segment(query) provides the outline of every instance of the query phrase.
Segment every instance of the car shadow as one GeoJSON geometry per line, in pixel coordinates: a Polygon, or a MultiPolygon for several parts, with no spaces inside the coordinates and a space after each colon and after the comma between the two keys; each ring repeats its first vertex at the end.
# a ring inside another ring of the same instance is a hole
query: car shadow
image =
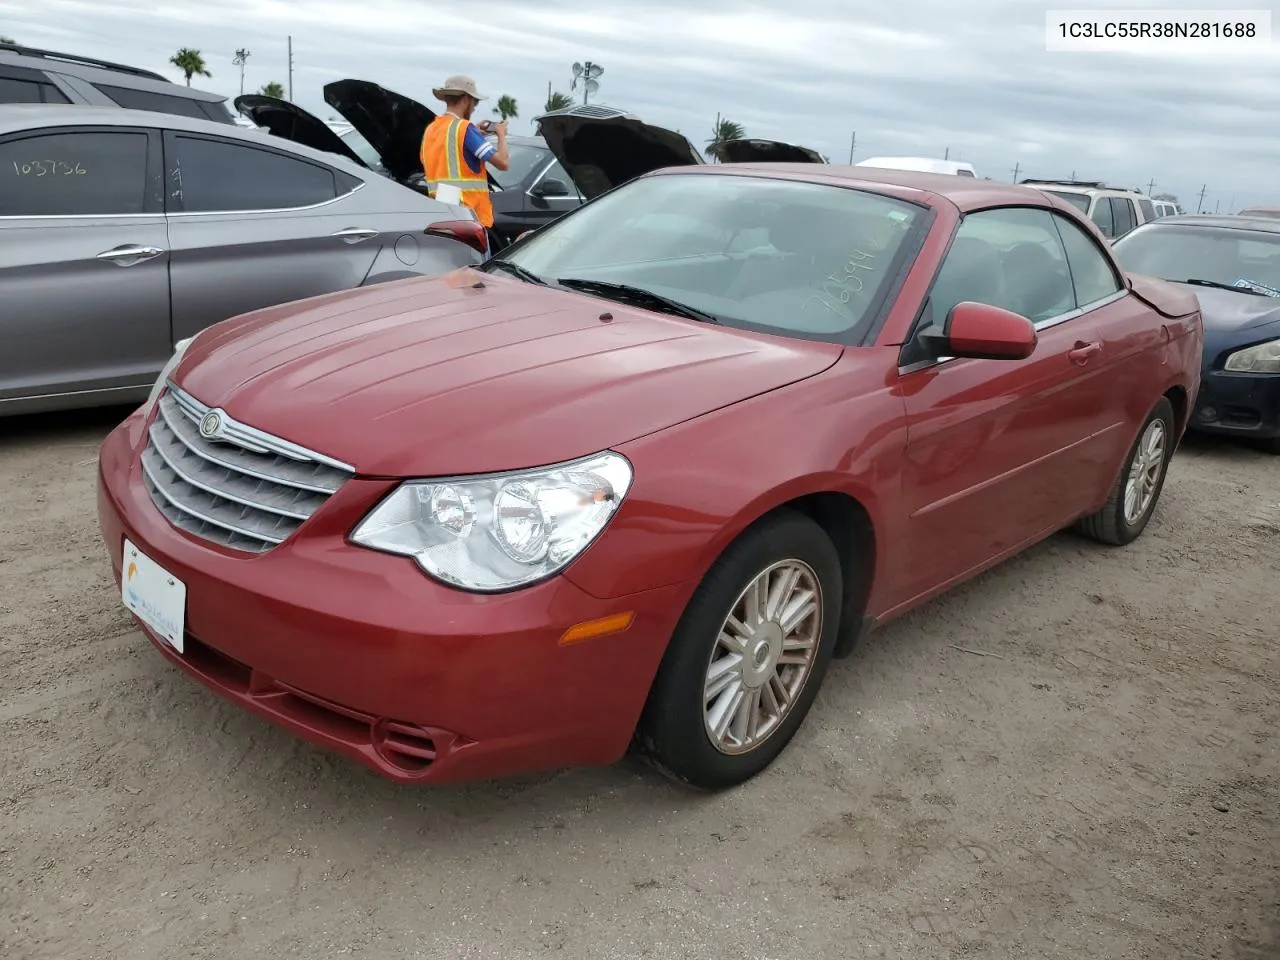
{"type": "Polygon", "coordinates": [[[0,449],[29,449],[43,447],[53,448],[70,444],[99,444],[111,430],[133,412],[137,405],[106,407],[23,415],[0,418],[0,449]]]}

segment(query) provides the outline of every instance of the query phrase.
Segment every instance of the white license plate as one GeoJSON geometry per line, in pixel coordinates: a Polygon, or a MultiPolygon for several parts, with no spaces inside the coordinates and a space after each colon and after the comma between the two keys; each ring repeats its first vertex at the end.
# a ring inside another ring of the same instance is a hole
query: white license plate
{"type": "Polygon", "coordinates": [[[181,653],[183,649],[186,593],[186,585],[148,557],[126,539],[123,548],[122,597],[124,605],[154,632],[181,653]]]}

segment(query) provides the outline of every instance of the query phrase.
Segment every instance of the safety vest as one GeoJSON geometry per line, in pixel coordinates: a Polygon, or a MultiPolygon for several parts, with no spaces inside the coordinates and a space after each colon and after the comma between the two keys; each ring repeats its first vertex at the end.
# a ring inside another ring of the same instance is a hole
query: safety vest
{"type": "Polygon", "coordinates": [[[475,173],[465,159],[464,140],[471,122],[447,113],[437,117],[426,129],[421,146],[421,158],[429,194],[434,197],[438,186],[445,183],[462,190],[462,203],[471,208],[482,225],[487,228],[492,227],[494,220],[487,176],[482,163],[481,172],[475,173]]]}

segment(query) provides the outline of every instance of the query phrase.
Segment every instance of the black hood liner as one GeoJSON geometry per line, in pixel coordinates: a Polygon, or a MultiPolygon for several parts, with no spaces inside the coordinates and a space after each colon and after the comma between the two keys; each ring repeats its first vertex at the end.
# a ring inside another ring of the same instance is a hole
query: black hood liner
{"type": "Polygon", "coordinates": [[[589,200],[634,178],[664,167],[698,165],[705,162],[689,141],[677,132],[647,124],[633,118],[598,119],[552,115],[540,119],[541,132],[549,147],[573,178],[584,198],[589,200]]]}
{"type": "Polygon", "coordinates": [[[260,94],[247,94],[236,98],[233,102],[237,110],[258,126],[266,129],[275,136],[315,149],[343,156],[366,168],[368,167],[351,148],[330,128],[323,121],[294,104],[284,100],[260,94]]]}
{"type": "Polygon", "coordinates": [[[400,182],[406,182],[415,175],[423,172],[420,158],[422,138],[428,125],[436,118],[436,114],[421,103],[368,81],[345,79],[327,84],[323,90],[325,101],[351,123],[379,154],[388,173],[400,182]]]}
{"type": "Polygon", "coordinates": [[[823,164],[827,162],[819,152],[808,147],[772,140],[743,138],[724,142],[718,145],[717,152],[721,160],[728,163],[771,163],[775,162],[796,163],[816,163],[823,164]]]}

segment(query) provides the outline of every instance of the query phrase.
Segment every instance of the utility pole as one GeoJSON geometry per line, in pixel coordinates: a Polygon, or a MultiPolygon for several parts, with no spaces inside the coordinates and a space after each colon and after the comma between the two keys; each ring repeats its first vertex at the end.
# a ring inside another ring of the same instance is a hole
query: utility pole
{"type": "Polygon", "coordinates": [[[851,140],[849,158],[849,164],[853,166],[853,159],[856,146],[856,130],[851,135],[851,140]]]}
{"type": "Polygon", "coordinates": [[[1207,192],[1207,184],[1204,184],[1199,192],[1199,200],[1197,209],[1197,213],[1201,213],[1203,210],[1204,197],[1207,192]]]}
{"type": "Polygon", "coordinates": [[[1075,170],[1074,169],[1071,173],[1069,178],[1071,181],[1075,181],[1077,175],[1075,170]]]}
{"type": "Polygon", "coordinates": [[[293,78],[294,60],[292,50],[292,38],[290,34],[288,37],[288,98],[292,103],[293,97],[293,78]]]}
{"type": "Polygon", "coordinates": [[[1148,182],[1147,196],[1149,197],[1153,195],[1155,183],[1154,179],[1148,182]]]}
{"type": "Polygon", "coordinates": [[[944,155],[944,161],[949,159],[949,146],[945,148],[944,155]]]}
{"type": "Polygon", "coordinates": [[[1017,183],[1020,170],[1021,170],[1020,162],[1015,164],[1012,173],[1012,182],[1017,183]]]}
{"type": "Polygon", "coordinates": [[[244,95],[245,71],[245,65],[251,53],[248,49],[242,48],[236,50],[235,56],[233,59],[233,64],[238,65],[240,73],[240,94],[244,95]]]}

